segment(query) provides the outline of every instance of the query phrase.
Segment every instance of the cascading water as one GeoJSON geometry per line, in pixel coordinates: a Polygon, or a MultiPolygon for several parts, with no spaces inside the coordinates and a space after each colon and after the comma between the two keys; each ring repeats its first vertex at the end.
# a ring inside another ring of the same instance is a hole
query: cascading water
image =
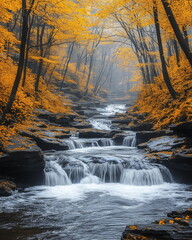
{"type": "Polygon", "coordinates": [[[50,168],[50,171],[45,172],[45,185],[50,186],[63,185],[67,185],[71,184],[71,180],[70,179],[67,175],[65,171],[57,162],[51,161],[48,163],[47,164],[47,168],[50,168]]]}
{"type": "Polygon", "coordinates": [[[91,147],[100,147],[111,146],[113,145],[113,141],[112,140],[107,138],[99,139],[82,139],[75,137],[70,138],[72,139],[62,140],[63,144],[64,142],[69,148],[69,150],[78,149],[86,148],[91,147]]]}
{"type": "Polygon", "coordinates": [[[123,142],[123,146],[127,146],[134,147],[136,146],[136,139],[135,135],[130,135],[132,136],[128,136],[124,138],[123,142]]]}
{"type": "MultiPolygon", "coordinates": [[[[94,151],[94,156],[84,155],[83,151],[78,153],[79,156],[74,158],[73,153],[65,158],[59,157],[56,155],[55,161],[48,161],[48,165],[52,168],[45,172],[47,186],[48,185],[64,185],[72,183],[82,183],[86,181],[82,179],[87,179],[88,182],[109,183],[120,183],[130,185],[135,185],[139,186],[148,185],[157,185],[162,184],[165,182],[172,182],[172,178],[169,170],[165,167],[157,164],[153,165],[140,156],[138,156],[134,159],[130,159],[125,155],[121,154],[120,156],[114,157],[100,155],[101,148],[96,148],[94,151]],[[59,161],[60,165],[57,163],[59,161]]],[[[124,154],[126,154],[127,147],[124,150],[124,154]]],[[[108,151],[109,147],[104,150],[108,151]]],[[[118,148],[116,146],[116,151],[118,148]]],[[[50,157],[48,155],[48,160],[50,157]]],[[[50,158],[53,159],[53,156],[50,158]]]]}
{"type": "Polygon", "coordinates": [[[111,122],[112,124],[111,120],[105,119],[89,119],[90,124],[92,124],[93,128],[101,130],[111,130],[111,122]]]}

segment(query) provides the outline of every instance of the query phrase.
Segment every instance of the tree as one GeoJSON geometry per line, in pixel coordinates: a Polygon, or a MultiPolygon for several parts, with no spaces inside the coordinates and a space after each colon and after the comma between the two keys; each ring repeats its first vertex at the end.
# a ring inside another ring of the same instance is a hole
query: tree
{"type": "Polygon", "coordinates": [[[160,57],[161,61],[163,76],[165,83],[172,97],[175,99],[177,94],[176,94],[175,90],[174,90],[170,80],[166,65],[166,63],[164,55],[163,47],[162,42],[160,29],[159,22],[158,13],[157,4],[156,0],[154,0],[153,3],[154,4],[153,7],[154,19],[156,31],[158,43],[160,57]]]}
{"type": "Polygon", "coordinates": [[[30,2],[30,6],[28,8],[27,5],[26,0],[22,0],[22,34],[20,48],[20,54],[17,72],[14,83],[12,89],[12,90],[7,103],[3,111],[0,121],[2,123],[5,119],[7,113],[9,113],[12,107],[14,100],[15,100],[18,89],[21,79],[24,65],[25,53],[27,38],[28,28],[28,24],[29,16],[31,12],[35,0],[33,0],[30,2]]]}
{"type": "MultiPolygon", "coordinates": [[[[185,37],[183,35],[175,18],[171,8],[170,5],[167,0],[161,0],[162,3],[165,10],[167,16],[172,27],[176,37],[183,51],[191,66],[192,66],[192,54],[190,50],[188,42],[187,42],[185,37]]],[[[186,32],[185,33],[186,35],[186,32]]]]}

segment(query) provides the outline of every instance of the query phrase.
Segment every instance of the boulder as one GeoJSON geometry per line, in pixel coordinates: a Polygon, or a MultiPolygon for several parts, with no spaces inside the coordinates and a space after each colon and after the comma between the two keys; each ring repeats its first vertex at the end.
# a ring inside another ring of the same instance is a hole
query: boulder
{"type": "Polygon", "coordinates": [[[152,139],[148,141],[147,146],[150,152],[169,151],[172,149],[180,147],[184,145],[186,139],[184,138],[179,138],[176,136],[162,136],[164,137],[160,137],[152,139]]]}
{"type": "Polygon", "coordinates": [[[139,144],[147,142],[152,138],[155,138],[160,137],[166,135],[166,131],[139,131],[141,132],[137,132],[136,135],[136,143],[139,144]]]}
{"type": "Polygon", "coordinates": [[[12,195],[12,193],[16,188],[16,184],[14,182],[6,180],[0,180],[0,197],[6,197],[12,195]]]}
{"type": "Polygon", "coordinates": [[[34,137],[34,139],[38,147],[40,147],[43,151],[50,150],[58,150],[56,151],[68,150],[69,148],[65,143],[55,139],[51,138],[38,137],[34,137]]]}
{"type": "Polygon", "coordinates": [[[71,134],[62,134],[58,135],[55,135],[55,138],[58,139],[64,139],[72,137],[71,136],[71,134]]]}
{"type": "Polygon", "coordinates": [[[91,128],[93,126],[89,123],[85,122],[71,122],[69,125],[74,128],[83,129],[91,128]]]}
{"type": "Polygon", "coordinates": [[[30,139],[24,138],[20,136],[12,136],[12,138],[8,141],[6,145],[4,145],[4,152],[1,153],[0,158],[0,174],[10,176],[16,178],[16,180],[23,178],[27,178],[30,180],[34,179],[33,180],[37,179],[37,175],[42,175],[45,164],[43,153],[39,147],[32,141],[30,139]]]}
{"type": "Polygon", "coordinates": [[[191,137],[192,135],[192,121],[187,121],[189,122],[178,123],[180,124],[174,124],[170,126],[170,129],[174,131],[176,133],[182,135],[191,137]]]}
{"type": "Polygon", "coordinates": [[[129,127],[131,131],[151,131],[153,128],[153,124],[149,122],[144,122],[140,124],[137,124],[130,126],[129,127]]]}
{"type": "Polygon", "coordinates": [[[192,232],[192,212],[191,210],[187,210],[182,212],[178,212],[174,211],[174,212],[168,214],[169,219],[162,219],[153,223],[147,225],[143,224],[138,226],[132,225],[134,226],[127,226],[124,232],[123,232],[121,240],[125,240],[132,239],[137,240],[141,239],[158,240],[191,240],[192,232]]]}
{"type": "Polygon", "coordinates": [[[115,143],[115,145],[122,145],[123,143],[124,138],[128,135],[127,134],[119,133],[115,135],[115,137],[114,135],[112,139],[115,143]]]}
{"type": "Polygon", "coordinates": [[[107,131],[92,130],[89,130],[85,131],[80,131],[79,134],[79,138],[105,138],[108,133],[107,131]]]}
{"type": "Polygon", "coordinates": [[[179,182],[183,183],[192,184],[192,154],[190,153],[186,153],[185,151],[181,150],[178,152],[174,152],[170,158],[169,159],[168,163],[168,167],[170,170],[176,181],[179,182]]]}
{"type": "MultiPolygon", "coordinates": [[[[55,133],[54,133],[52,137],[45,137],[45,135],[41,136],[40,133],[31,133],[28,131],[23,131],[19,133],[21,134],[19,135],[23,136],[28,137],[34,140],[39,148],[44,151],[49,150],[59,150],[57,151],[63,150],[67,150],[69,149],[67,145],[63,142],[56,139],[55,133]]],[[[63,138],[71,136],[68,134],[62,134],[63,138]]]]}
{"type": "Polygon", "coordinates": [[[46,120],[53,123],[58,124],[62,126],[69,126],[69,123],[73,121],[75,119],[76,115],[67,115],[59,113],[58,114],[52,113],[48,111],[40,109],[35,109],[35,111],[34,111],[38,118],[46,120]]]}
{"type": "Polygon", "coordinates": [[[132,122],[132,118],[127,119],[123,118],[125,119],[117,118],[115,119],[113,119],[112,122],[113,123],[117,124],[115,123],[122,124],[127,124],[127,125],[132,122]]]}
{"type": "Polygon", "coordinates": [[[113,130],[105,136],[107,137],[105,138],[112,138],[117,134],[122,133],[122,131],[120,130],[113,130]]]}

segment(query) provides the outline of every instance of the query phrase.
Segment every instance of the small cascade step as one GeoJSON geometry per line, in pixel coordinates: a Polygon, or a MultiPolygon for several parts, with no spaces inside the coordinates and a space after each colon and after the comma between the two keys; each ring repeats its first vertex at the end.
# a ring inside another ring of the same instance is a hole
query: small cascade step
{"type": "Polygon", "coordinates": [[[130,160],[131,161],[126,163],[114,162],[109,161],[98,163],[85,163],[79,160],[76,160],[64,165],[63,167],[53,160],[48,163],[47,171],[45,173],[45,184],[50,186],[59,185],[65,185],[77,183],[118,183],[130,185],[144,186],[145,185],[159,185],[165,182],[172,182],[172,177],[170,172],[165,166],[150,164],[144,161],[140,161],[130,160]]]}
{"type": "Polygon", "coordinates": [[[124,138],[123,142],[123,146],[136,147],[136,136],[135,135],[131,136],[133,135],[129,136],[128,136],[124,138]]]}
{"type": "Polygon", "coordinates": [[[103,130],[111,130],[111,127],[112,121],[108,119],[89,119],[90,124],[92,125],[94,129],[103,130]]]}
{"type": "Polygon", "coordinates": [[[113,140],[108,138],[98,139],[82,139],[74,137],[71,137],[73,138],[62,140],[63,144],[64,142],[69,148],[69,150],[79,149],[93,147],[100,147],[113,146],[113,140]]]}

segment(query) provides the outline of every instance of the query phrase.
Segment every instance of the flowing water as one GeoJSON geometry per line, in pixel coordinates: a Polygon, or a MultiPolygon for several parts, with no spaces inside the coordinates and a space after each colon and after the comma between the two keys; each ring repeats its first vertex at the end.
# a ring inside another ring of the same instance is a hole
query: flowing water
{"type": "MultiPolygon", "coordinates": [[[[0,229],[0,239],[4,240],[19,239],[49,239],[80,240],[119,240],[126,225],[150,222],[166,216],[164,215],[169,211],[189,206],[190,192],[187,191],[188,186],[174,183],[171,175],[168,169],[162,165],[149,163],[142,151],[135,148],[135,134],[129,131],[123,141],[122,146],[115,146],[111,139],[79,139],[78,136],[74,136],[67,140],[62,140],[68,145],[70,150],[45,154],[46,163],[45,174],[45,185],[28,188],[23,192],[15,192],[13,196],[6,198],[0,198],[0,218],[1,222],[0,229]]],[[[125,111],[125,105],[110,105],[105,110],[97,109],[98,113],[109,116],[117,112],[125,111]]],[[[96,129],[110,128],[110,123],[104,119],[100,119],[95,126],[95,122],[91,122],[96,129]]]]}

